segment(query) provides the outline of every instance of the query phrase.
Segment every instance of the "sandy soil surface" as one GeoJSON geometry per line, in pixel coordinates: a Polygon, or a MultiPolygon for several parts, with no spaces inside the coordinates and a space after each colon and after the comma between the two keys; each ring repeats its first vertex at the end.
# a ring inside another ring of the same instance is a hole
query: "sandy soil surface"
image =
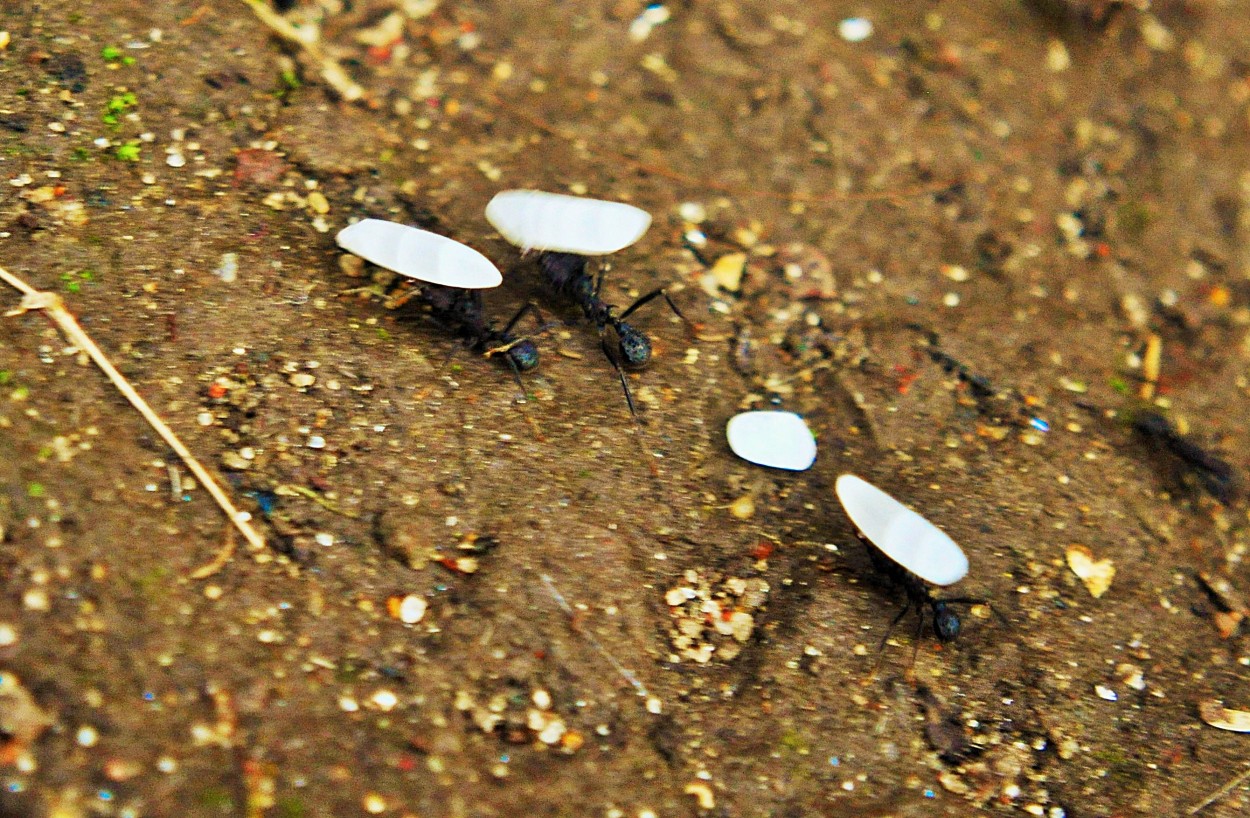
{"type": "Polygon", "coordinates": [[[249,548],[172,452],[41,312],[0,319],[0,811],[15,816],[580,816],[1243,815],[1250,806],[1250,737],[1211,726],[1210,701],[1250,709],[1245,500],[1250,299],[1250,21],[1244,1],[671,2],[667,20],[638,0],[578,3],[409,0],[299,3],[282,17],[307,39],[296,45],[243,2],[100,2],[0,7],[0,266],[62,297],[87,331],[254,518],[268,544],[249,548]],[[535,188],[632,202],[655,216],[647,236],[611,259],[602,298],[621,307],[663,285],[694,329],[656,302],[630,317],[656,344],[652,365],[627,379],[639,411],[635,422],[596,333],[482,217],[486,201],[505,188],[535,188]],[[506,367],[474,355],[418,307],[386,308],[393,277],[341,258],[334,233],[361,217],[389,218],[449,235],[484,251],[506,274],[484,303],[499,324],[532,300],[546,320],[520,323],[544,357],[520,388],[506,367]],[[971,573],[944,594],[980,598],[953,644],[894,620],[904,599],[873,567],[831,493],[835,476],[850,470],[878,483],[946,529],[971,557],[971,573]],[[774,472],[734,458],[722,430],[734,412],[772,405],[804,414],[821,447],[810,472],[774,472]],[[838,24],[857,15],[873,24],[861,41],[838,24]]]}

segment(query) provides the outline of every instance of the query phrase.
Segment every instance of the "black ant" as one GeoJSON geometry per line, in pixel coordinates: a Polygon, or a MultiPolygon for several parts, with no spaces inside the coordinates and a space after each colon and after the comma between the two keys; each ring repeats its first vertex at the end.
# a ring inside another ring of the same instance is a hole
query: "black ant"
{"type": "Polygon", "coordinates": [[[948,374],[953,374],[968,387],[975,399],[979,402],[994,397],[997,393],[988,378],[974,373],[964,364],[942,350],[939,345],[939,338],[937,332],[918,324],[908,323],[907,327],[922,334],[924,334],[927,344],[924,350],[933,362],[937,364],[948,374]]]}
{"type": "Polygon", "coordinates": [[[906,602],[903,608],[894,618],[881,642],[882,650],[894,629],[914,607],[918,617],[915,644],[917,649],[925,620],[924,611],[927,606],[932,611],[934,632],[940,642],[947,643],[956,639],[961,631],[962,623],[958,614],[948,606],[952,604],[989,605],[988,600],[969,597],[960,597],[940,599],[934,597],[927,583],[884,554],[860,532],[856,531],[856,536],[865,546],[875,569],[887,577],[893,584],[901,586],[906,596],[906,602]]]}
{"type": "Polygon", "coordinates": [[[616,370],[626,397],[631,414],[637,417],[634,401],[626,380],[624,369],[640,369],[649,362],[652,352],[651,340],[642,332],[625,321],[634,312],[657,298],[663,298],[673,312],[684,322],[691,324],[668,295],[664,288],[658,288],[642,296],[619,314],[615,305],[605,303],[601,298],[604,270],[595,279],[586,271],[587,257],[578,254],[562,252],[544,252],[539,255],[537,262],[552,289],[576,302],[581,308],[585,317],[594,323],[600,335],[602,349],[616,370]],[[613,350],[607,341],[606,332],[609,325],[617,336],[617,349],[613,350]]]}
{"type": "Polygon", "coordinates": [[[1224,505],[1229,505],[1237,493],[1238,481],[1235,469],[1227,462],[1180,433],[1166,417],[1152,410],[1142,410],[1133,414],[1132,428],[1157,447],[1167,451],[1183,463],[1185,468],[1194,474],[1203,488],[1224,505]]]}
{"type": "Polygon", "coordinates": [[[527,338],[513,335],[514,326],[528,313],[533,312],[542,322],[542,315],[534,304],[526,303],[500,330],[486,319],[480,290],[422,283],[417,290],[405,293],[391,300],[388,306],[395,308],[417,297],[428,307],[435,320],[453,328],[473,352],[488,357],[501,355],[520,383],[519,373],[530,371],[539,365],[539,353],[535,344],[527,338]]]}

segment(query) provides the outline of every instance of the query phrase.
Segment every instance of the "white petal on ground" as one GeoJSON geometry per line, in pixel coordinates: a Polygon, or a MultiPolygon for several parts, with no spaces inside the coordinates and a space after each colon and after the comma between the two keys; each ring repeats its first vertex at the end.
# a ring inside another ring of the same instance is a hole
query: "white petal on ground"
{"type": "Polygon", "coordinates": [[[647,212],[628,204],[532,190],[509,190],[497,194],[487,205],[486,218],[496,230],[514,245],[529,250],[572,253],[589,256],[613,253],[635,243],[648,229],[652,218],[647,212]]]}
{"type": "Polygon", "coordinates": [[[340,247],[372,263],[413,279],[439,285],[469,289],[484,289],[498,286],[502,281],[502,275],[494,264],[478,251],[450,238],[399,223],[376,219],[365,219],[340,231],[335,238],[340,247]]]}
{"type": "Polygon", "coordinates": [[[759,465],[801,472],[811,467],[816,458],[817,448],[815,438],[805,422],[798,414],[782,411],[753,411],[736,415],[727,423],[726,434],[730,448],[737,455],[745,460],[759,465]]]}
{"type": "Polygon", "coordinates": [[[844,474],[837,478],[835,491],[847,514],[862,534],[892,560],[922,579],[937,585],[951,585],[967,575],[969,563],[963,551],[950,537],[922,516],[871,484],[854,475],[844,474]]]}

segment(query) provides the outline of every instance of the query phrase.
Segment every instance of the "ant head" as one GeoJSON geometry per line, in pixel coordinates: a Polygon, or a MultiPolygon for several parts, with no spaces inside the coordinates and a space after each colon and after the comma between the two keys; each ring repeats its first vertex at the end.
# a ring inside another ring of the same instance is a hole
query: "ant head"
{"type": "Polygon", "coordinates": [[[597,294],[597,288],[594,279],[589,276],[584,275],[575,279],[574,288],[572,295],[575,300],[582,302],[595,298],[597,294]]]}
{"type": "Polygon", "coordinates": [[[934,620],[934,631],[941,642],[950,642],[957,638],[961,627],[961,621],[957,614],[942,601],[935,601],[932,605],[934,620]]]}
{"type": "Polygon", "coordinates": [[[652,350],[651,343],[645,334],[622,322],[615,326],[619,337],[619,350],[624,366],[631,368],[642,368],[649,362],[652,350]]]}
{"type": "Polygon", "coordinates": [[[537,348],[533,342],[527,339],[522,339],[513,344],[505,353],[509,361],[518,371],[523,372],[534,369],[539,364],[539,354],[537,348]]]}

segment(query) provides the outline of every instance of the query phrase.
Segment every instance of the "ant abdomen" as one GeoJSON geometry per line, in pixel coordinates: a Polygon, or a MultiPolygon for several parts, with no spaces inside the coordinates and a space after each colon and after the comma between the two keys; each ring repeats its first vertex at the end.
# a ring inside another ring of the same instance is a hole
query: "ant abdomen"
{"type": "Polygon", "coordinates": [[[539,353],[535,344],[527,339],[522,339],[509,349],[506,354],[507,358],[518,371],[525,372],[536,368],[539,362],[539,353]]]}
{"type": "Polygon", "coordinates": [[[631,368],[641,368],[646,366],[650,359],[652,352],[652,346],[647,336],[626,324],[619,325],[619,350],[624,366],[631,368]]]}

